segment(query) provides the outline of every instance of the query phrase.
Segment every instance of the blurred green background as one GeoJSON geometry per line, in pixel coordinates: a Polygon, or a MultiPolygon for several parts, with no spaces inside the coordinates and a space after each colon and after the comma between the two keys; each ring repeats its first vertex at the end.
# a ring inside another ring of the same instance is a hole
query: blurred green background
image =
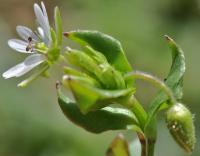
{"type": "MultiPolygon", "coordinates": [[[[154,0],[149,1],[141,0],[50,0],[45,1],[51,22],[53,15],[53,8],[56,4],[60,7],[62,16],[64,23],[64,30],[67,31],[77,29],[89,29],[98,30],[111,35],[120,40],[132,65],[135,69],[147,71],[159,77],[164,78],[169,70],[171,62],[170,52],[164,40],[163,35],[167,34],[176,40],[185,52],[187,69],[185,74],[184,85],[184,101],[195,115],[195,121],[197,137],[200,141],[200,128],[199,124],[200,120],[199,116],[200,112],[200,83],[199,85],[200,74],[200,0],[164,0],[166,1],[154,0]]],[[[0,156],[104,156],[107,147],[117,132],[108,132],[98,135],[91,134],[69,122],[62,113],[57,103],[56,99],[55,82],[58,78],[57,68],[50,70],[53,76],[49,79],[40,78],[39,80],[35,81],[25,89],[17,88],[16,84],[22,79],[16,79],[4,80],[1,76],[0,81],[0,156]]],[[[1,49],[0,66],[0,73],[2,73],[10,67],[16,64],[24,59],[26,55],[17,53],[7,46],[7,40],[17,36],[15,30],[16,25],[26,25],[32,28],[35,28],[35,19],[32,7],[34,2],[39,1],[27,0],[0,0],[0,45],[1,49]]],[[[158,142],[156,148],[156,156],[185,156],[181,149],[176,145],[167,130],[164,121],[163,113],[158,124],[159,132],[158,142]]],[[[156,91],[153,87],[146,83],[138,82],[138,90],[137,95],[146,107],[148,103],[152,98],[156,91]]],[[[197,141],[196,147],[192,156],[199,156],[200,150],[200,142],[197,141]]],[[[136,136],[130,132],[123,132],[131,143],[136,136]]],[[[67,39],[65,41],[66,46],[72,44],[67,39]]]]}

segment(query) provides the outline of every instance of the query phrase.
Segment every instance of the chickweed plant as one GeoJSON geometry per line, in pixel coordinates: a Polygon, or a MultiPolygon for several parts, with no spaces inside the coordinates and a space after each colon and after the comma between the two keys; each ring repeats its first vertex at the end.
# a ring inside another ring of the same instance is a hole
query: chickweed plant
{"type": "MultiPolygon", "coordinates": [[[[24,61],[11,68],[2,74],[5,79],[23,76],[34,68],[33,74],[18,84],[18,87],[25,87],[38,77],[45,76],[49,69],[59,61],[63,61],[62,66],[63,76],[55,82],[59,106],[68,119],[78,126],[92,133],[98,134],[110,130],[128,130],[136,133],[141,144],[141,156],[153,156],[157,137],[157,116],[160,111],[165,111],[166,125],[172,136],[176,142],[185,152],[190,153],[193,151],[195,143],[195,130],[193,122],[193,115],[185,105],[181,102],[182,96],[183,77],[185,70],[185,62],[184,53],[171,37],[165,36],[166,42],[171,51],[172,59],[172,64],[169,73],[163,81],[156,77],[148,73],[134,69],[130,65],[120,42],[116,39],[108,35],[98,31],[82,30],[75,30],[63,32],[61,16],[58,7],[55,7],[54,14],[55,28],[50,26],[45,6],[43,2],[40,4],[34,4],[34,10],[38,26],[35,31],[23,26],[17,26],[16,30],[21,39],[10,39],[7,44],[13,49],[28,56],[24,61]],[[143,106],[137,99],[135,95],[137,90],[135,83],[139,79],[149,82],[160,90],[146,110],[143,106]],[[80,49],[73,49],[62,44],[63,37],[71,40],[80,45],[80,49]],[[69,90],[74,95],[74,100],[64,94],[64,90],[69,90]]],[[[129,146],[122,134],[119,134],[112,142],[106,153],[106,156],[130,156],[129,146]]]]}

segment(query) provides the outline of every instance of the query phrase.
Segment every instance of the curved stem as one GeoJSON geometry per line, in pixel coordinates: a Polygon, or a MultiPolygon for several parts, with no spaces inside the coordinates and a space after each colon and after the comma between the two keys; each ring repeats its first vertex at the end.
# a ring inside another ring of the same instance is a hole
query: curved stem
{"type": "MultiPolygon", "coordinates": [[[[176,100],[174,96],[172,91],[171,90],[164,82],[157,78],[149,74],[143,72],[137,71],[129,73],[124,77],[126,78],[130,77],[134,77],[136,79],[141,79],[149,82],[153,84],[160,89],[169,97],[170,103],[171,104],[175,104],[176,102],[176,100]]],[[[154,155],[154,151],[156,139],[156,134],[153,133],[156,133],[155,126],[153,125],[151,125],[150,130],[147,135],[146,137],[146,133],[144,139],[141,140],[140,136],[138,136],[140,140],[142,148],[142,151],[141,156],[152,156],[154,155]],[[144,140],[146,141],[143,141],[144,140]]],[[[146,123],[144,123],[143,124],[143,119],[142,121],[142,125],[144,124],[144,127],[146,123]]],[[[143,126],[142,128],[144,128],[143,126]]]]}
{"type": "Polygon", "coordinates": [[[134,71],[136,72],[132,72],[125,76],[127,77],[131,76],[137,79],[141,79],[149,82],[155,85],[165,92],[169,98],[172,104],[176,103],[176,100],[171,90],[164,82],[157,78],[149,74],[139,71],[134,71]]]}

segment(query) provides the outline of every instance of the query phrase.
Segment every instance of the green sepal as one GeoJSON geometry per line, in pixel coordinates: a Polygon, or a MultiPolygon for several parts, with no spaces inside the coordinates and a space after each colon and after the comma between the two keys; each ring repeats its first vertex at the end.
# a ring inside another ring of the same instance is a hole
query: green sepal
{"type": "Polygon", "coordinates": [[[83,83],[75,78],[74,80],[72,76],[70,79],[65,79],[65,81],[68,81],[64,83],[69,83],[68,84],[78,104],[81,111],[81,112],[86,113],[92,110],[96,110],[104,107],[114,103],[118,103],[118,102],[122,103],[122,99],[127,100],[128,97],[134,93],[135,89],[133,88],[124,89],[112,90],[107,90],[98,88],[93,85],[90,85],[86,83],[83,83]]]}
{"type": "Polygon", "coordinates": [[[121,73],[111,66],[99,52],[96,52],[96,54],[88,54],[88,52],[78,50],[74,49],[69,49],[69,47],[67,52],[65,52],[65,56],[70,63],[75,66],[80,68],[82,70],[89,74],[91,76],[98,80],[103,86],[103,88],[110,89],[121,89],[126,87],[126,86],[125,82],[121,73]]]}
{"type": "Polygon", "coordinates": [[[83,46],[89,45],[90,46],[94,49],[102,53],[107,58],[108,62],[118,70],[123,73],[126,73],[132,70],[132,68],[129,63],[126,57],[120,42],[112,37],[110,36],[97,31],[82,30],[78,30],[76,31],[72,31],[64,33],[66,37],[82,45],[83,46]]]}
{"type": "Polygon", "coordinates": [[[170,132],[174,139],[186,152],[191,154],[192,150],[193,151],[195,143],[196,143],[195,130],[193,120],[193,116],[189,110],[189,109],[184,106],[183,104],[179,103],[176,104],[169,108],[166,114],[166,120],[167,126],[170,132]]]}
{"type": "Polygon", "coordinates": [[[120,130],[127,129],[128,126],[135,125],[137,128],[138,123],[136,118],[132,112],[128,110],[122,108],[118,108],[106,107],[105,108],[83,114],[82,113],[76,103],[74,102],[62,93],[59,88],[58,93],[58,101],[61,108],[63,112],[70,121],[90,132],[95,133],[99,133],[104,132],[110,130],[120,130]]]}
{"type": "MultiPolygon", "coordinates": [[[[172,63],[170,71],[165,81],[165,84],[171,89],[174,94],[175,98],[178,100],[182,98],[182,86],[183,78],[185,71],[185,61],[184,54],[180,47],[176,44],[174,40],[167,36],[165,36],[168,44],[171,50],[172,56],[172,63]]],[[[168,98],[168,97],[165,93],[161,91],[151,103],[150,106],[148,114],[148,120],[146,126],[146,130],[148,126],[151,126],[151,121],[159,110],[161,109],[159,108],[167,108],[166,105],[168,98]]]]}
{"type": "Polygon", "coordinates": [[[55,32],[52,27],[50,30],[52,42],[51,48],[55,48],[57,45],[57,37],[55,32]]]}
{"type": "Polygon", "coordinates": [[[130,153],[128,143],[125,139],[123,135],[122,134],[118,134],[118,135],[112,142],[106,153],[106,156],[130,156],[130,153]]]}
{"type": "Polygon", "coordinates": [[[101,64],[108,63],[107,59],[102,53],[95,50],[91,47],[89,46],[84,46],[83,48],[84,50],[83,51],[89,55],[91,57],[98,63],[96,64],[101,64]]]}
{"type": "Polygon", "coordinates": [[[49,49],[47,54],[48,60],[49,63],[52,64],[58,60],[60,56],[60,48],[58,47],[53,47],[55,48],[51,48],[49,49]]]}
{"type": "Polygon", "coordinates": [[[57,46],[61,46],[62,42],[62,31],[63,33],[62,28],[62,21],[59,9],[58,7],[55,7],[54,14],[55,26],[56,30],[57,42],[57,46]]]}
{"type": "Polygon", "coordinates": [[[91,77],[89,76],[84,76],[70,75],[64,75],[62,79],[63,84],[68,87],[69,85],[69,81],[72,79],[76,81],[79,81],[81,83],[90,85],[96,87],[101,87],[101,86],[98,81],[97,81],[91,77]]]}
{"type": "Polygon", "coordinates": [[[98,65],[94,59],[93,59],[88,55],[82,51],[74,49],[68,48],[66,52],[65,51],[64,55],[70,64],[74,65],[75,67],[79,68],[83,71],[91,74],[92,75],[98,75],[101,71],[100,67],[98,65]]]}

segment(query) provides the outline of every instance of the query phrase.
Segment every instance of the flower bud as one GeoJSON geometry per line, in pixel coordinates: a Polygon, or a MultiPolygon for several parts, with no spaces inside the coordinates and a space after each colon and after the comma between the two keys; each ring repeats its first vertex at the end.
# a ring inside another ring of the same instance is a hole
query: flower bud
{"type": "Polygon", "coordinates": [[[193,116],[189,110],[182,104],[180,103],[178,103],[174,105],[167,111],[166,117],[166,121],[168,128],[174,139],[187,153],[191,153],[193,151],[195,142],[196,142],[195,135],[195,130],[193,122],[193,116]]]}

